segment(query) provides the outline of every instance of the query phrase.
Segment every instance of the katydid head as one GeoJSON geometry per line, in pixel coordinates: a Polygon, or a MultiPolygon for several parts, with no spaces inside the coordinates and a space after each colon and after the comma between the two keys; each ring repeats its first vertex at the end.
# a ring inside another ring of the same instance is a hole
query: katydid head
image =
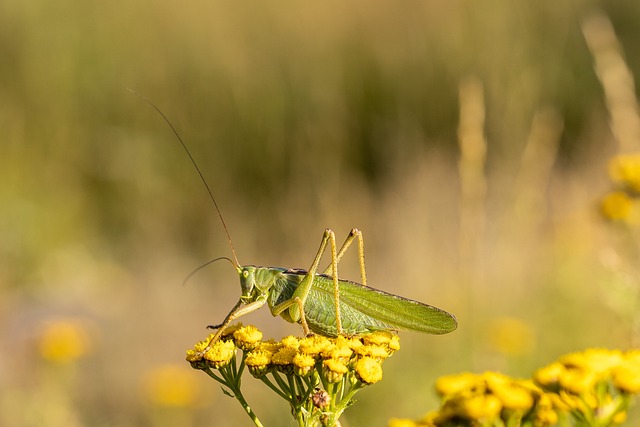
{"type": "Polygon", "coordinates": [[[240,276],[240,278],[242,293],[241,297],[246,298],[250,297],[256,285],[256,280],[255,276],[256,266],[244,266],[237,268],[240,276]]]}
{"type": "Polygon", "coordinates": [[[239,273],[242,292],[241,298],[246,301],[253,301],[267,294],[273,285],[280,270],[278,269],[250,265],[246,266],[236,267],[239,273]]]}

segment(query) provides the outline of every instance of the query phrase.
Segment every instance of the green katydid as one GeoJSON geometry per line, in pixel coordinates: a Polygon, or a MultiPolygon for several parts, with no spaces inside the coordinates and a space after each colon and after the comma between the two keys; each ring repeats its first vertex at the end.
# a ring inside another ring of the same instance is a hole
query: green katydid
{"type": "Polygon", "coordinates": [[[274,316],[279,315],[289,322],[301,324],[306,335],[312,332],[333,337],[340,334],[355,335],[381,330],[395,330],[402,329],[435,334],[443,334],[456,330],[457,324],[454,316],[438,308],[416,301],[375,289],[366,285],[363,238],[360,230],[352,229],[339,251],[336,251],[335,235],[332,230],[328,229],[324,232],[320,247],[309,270],[272,267],[241,266],[236,259],[234,263],[240,277],[242,293],[239,301],[220,325],[210,327],[219,330],[211,342],[215,342],[230,322],[261,307],[266,303],[274,316]],[[338,275],[338,263],[355,238],[357,238],[362,284],[342,279],[338,275]],[[318,273],[318,266],[328,244],[330,246],[331,264],[322,273],[318,273]]]}
{"type": "Polygon", "coordinates": [[[146,98],[141,97],[158,112],[167,123],[181,144],[202,180],[224,229],[234,259],[223,257],[231,262],[239,274],[242,292],[239,300],[220,325],[207,326],[218,331],[209,342],[215,342],[223,333],[226,327],[234,320],[258,309],[267,304],[274,316],[280,316],[289,322],[301,324],[305,335],[316,333],[328,336],[363,334],[379,330],[409,330],[433,334],[446,334],[456,329],[457,321],[453,315],[436,307],[372,288],[367,285],[364,257],[364,246],[362,234],[357,228],[352,230],[338,251],[334,233],[330,228],[325,230],[317,254],[308,270],[275,267],[243,266],[238,261],[226,223],[210,188],[189,150],[177,131],[162,111],[146,98]],[[357,239],[359,261],[362,284],[338,278],[338,264],[354,239],[357,239]],[[318,267],[328,245],[332,263],[319,274],[318,267]]]}

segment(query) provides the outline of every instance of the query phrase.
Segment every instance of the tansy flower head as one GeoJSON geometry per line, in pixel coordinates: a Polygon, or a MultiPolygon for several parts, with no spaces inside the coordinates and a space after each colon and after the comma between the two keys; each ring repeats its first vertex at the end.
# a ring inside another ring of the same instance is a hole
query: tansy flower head
{"type": "Polygon", "coordinates": [[[268,351],[260,350],[255,350],[248,353],[245,359],[245,363],[248,368],[250,372],[254,377],[258,378],[265,374],[268,370],[271,362],[273,353],[268,351]]]}
{"type": "Polygon", "coordinates": [[[624,191],[613,191],[602,198],[600,205],[600,209],[603,216],[607,219],[616,222],[629,223],[633,224],[637,222],[638,210],[638,202],[624,191]]]}
{"type": "Polygon", "coordinates": [[[355,353],[361,356],[366,357],[370,357],[375,359],[381,361],[387,358],[389,354],[385,348],[381,346],[375,345],[363,345],[355,350],[355,353]]]}
{"type": "Polygon", "coordinates": [[[347,365],[344,361],[330,358],[331,359],[326,359],[322,362],[323,370],[325,377],[328,382],[335,383],[339,382],[348,371],[347,365]]]}
{"type": "Polygon", "coordinates": [[[372,333],[362,336],[362,341],[366,346],[366,344],[379,346],[383,346],[388,344],[392,339],[394,335],[390,332],[386,331],[376,331],[372,333]]]}
{"type": "Polygon", "coordinates": [[[326,359],[347,360],[350,358],[353,353],[352,349],[348,346],[342,342],[342,345],[335,345],[330,348],[322,353],[322,357],[326,359]]]}
{"type": "Polygon", "coordinates": [[[561,388],[575,394],[585,393],[593,389],[599,378],[596,372],[580,369],[566,369],[560,377],[560,384],[561,388]]]}
{"type": "Polygon", "coordinates": [[[382,379],[382,370],[380,361],[372,357],[362,357],[356,362],[355,369],[357,375],[359,379],[363,382],[367,384],[374,384],[382,379]]]}
{"type": "Polygon", "coordinates": [[[361,338],[356,336],[352,337],[339,336],[334,339],[334,343],[336,347],[347,347],[353,350],[363,345],[361,338]]]}
{"type": "Polygon", "coordinates": [[[208,350],[205,351],[203,358],[209,362],[214,369],[218,369],[228,364],[235,355],[236,348],[233,341],[218,341],[211,344],[208,350]]]}
{"type": "Polygon", "coordinates": [[[612,181],[622,185],[636,192],[640,192],[640,154],[636,153],[632,154],[619,155],[612,158],[609,162],[609,174],[612,181]]]}
{"type": "Polygon", "coordinates": [[[268,340],[270,341],[263,341],[258,344],[255,349],[258,349],[262,351],[268,352],[272,354],[276,353],[282,346],[279,342],[276,342],[272,340],[268,340]]]}
{"type": "Polygon", "coordinates": [[[198,386],[198,382],[193,374],[193,371],[186,370],[180,366],[168,365],[162,365],[151,369],[145,375],[143,384],[145,397],[154,404],[159,406],[172,407],[189,407],[194,405],[199,391],[198,386]]]}
{"type": "Polygon", "coordinates": [[[242,350],[246,351],[254,349],[259,343],[262,338],[263,334],[255,327],[251,325],[239,328],[233,332],[234,341],[236,346],[242,350]]]}
{"type": "Polygon", "coordinates": [[[68,363],[78,359],[84,355],[89,351],[91,342],[86,322],[69,318],[65,318],[51,321],[45,324],[38,341],[38,349],[41,357],[46,360],[59,363],[68,363]]]}
{"type": "Polygon", "coordinates": [[[295,349],[297,350],[299,346],[299,339],[295,337],[290,335],[282,339],[280,342],[283,347],[286,347],[291,349],[295,349]]]}
{"type": "Polygon", "coordinates": [[[436,384],[436,391],[442,396],[448,396],[462,391],[468,389],[475,388],[484,384],[476,374],[465,372],[462,373],[443,376],[437,379],[436,384]]]}
{"type": "Polygon", "coordinates": [[[625,360],[622,364],[613,371],[613,383],[620,391],[631,394],[636,394],[640,393],[640,364],[628,361],[625,360]]]}
{"type": "Polygon", "coordinates": [[[528,389],[519,384],[521,382],[504,377],[498,378],[494,376],[486,378],[486,380],[488,387],[495,396],[499,398],[504,408],[515,410],[527,410],[533,406],[534,402],[534,398],[528,389]]]}
{"type": "Polygon", "coordinates": [[[241,321],[237,323],[226,327],[222,333],[220,337],[220,339],[228,339],[239,329],[243,328],[243,325],[241,321]]]}
{"type": "Polygon", "coordinates": [[[388,421],[388,427],[419,427],[418,423],[412,420],[408,419],[402,419],[394,418],[388,421]]]}
{"type": "MultiPolygon", "coordinates": [[[[441,411],[441,415],[448,419],[459,417],[469,420],[478,420],[489,421],[499,416],[502,409],[502,405],[500,401],[496,396],[489,394],[476,393],[469,391],[464,391],[453,396],[445,402],[441,411]]],[[[435,424],[439,424],[438,419],[435,424]]]]}
{"type": "Polygon", "coordinates": [[[312,336],[303,338],[299,340],[299,351],[308,355],[315,357],[319,356],[323,352],[328,350],[333,346],[332,342],[326,337],[319,335],[314,335],[312,336]]]}
{"type": "Polygon", "coordinates": [[[294,366],[294,373],[299,376],[305,376],[309,374],[315,365],[315,361],[314,357],[303,353],[297,353],[293,358],[292,362],[294,366]]]}
{"type": "Polygon", "coordinates": [[[574,368],[591,371],[597,374],[601,374],[605,375],[614,367],[620,364],[622,357],[622,353],[619,351],[615,351],[604,349],[588,349],[582,352],[569,354],[560,358],[560,362],[568,368],[574,368]]]}
{"type": "Polygon", "coordinates": [[[274,353],[272,357],[272,364],[276,366],[278,370],[286,374],[292,372],[292,365],[294,357],[297,353],[296,349],[283,346],[274,353]]]}
{"type": "Polygon", "coordinates": [[[534,380],[539,384],[548,388],[554,387],[559,384],[560,378],[564,373],[566,369],[562,363],[559,362],[555,362],[551,364],[537,370],[534,374],[534,380]]]}

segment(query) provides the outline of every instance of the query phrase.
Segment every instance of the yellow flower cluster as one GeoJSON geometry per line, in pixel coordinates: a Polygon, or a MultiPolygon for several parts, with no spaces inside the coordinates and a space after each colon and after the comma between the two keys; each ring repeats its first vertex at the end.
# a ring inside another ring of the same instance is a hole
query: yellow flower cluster
{"type": "Polygon", "coordinates": [[[389,427],[408,427],[423,426],[427,427],[444,426],[507,425],[524,425],[528,423],[537,426],[549,426],[557,423],[557,416],[553,409],[552,402],[546,394],[530,380],[524,380],[514,379],[495,372],[486,372],[482,374],[464,373],[442,377],[437,380],[436,389],[443,399],[443,403],[438,411],[430,412],[422,419],[417,421],[394,419],[389,423],[389,427]]]}
{"type": "Polygon", "coordinates": [[[143,383],[143,390],[146,398],[152,403],[158,406],[169,407],[178,407],[187,408],[197,406],[198,402],[199,387],[199,383],[193,373],[185,367],[173,365],[159,365],[152,368],[146,373],[143,383]]]}
{"type": "Polygon", "coordinates": [[[624,352],[618,350],[596,349],[589,349],[585,351],[566,355],[555,362],[537,371],[534,375],[534,379],[551,397],[558,411],[570,412],[578,416],[596,420],[599,425],[606,425],[608,420],[611,424],[624,421],[626,415],[625,410],[629,403],[630,396],[640,394],[640,350],[635,350],[624,352]]]}
{"type": "Polygon", "coordinates": [[[272,370],[289,375],[293,374],[300,377],[305,377],[317,370],[329,384],[340,382],[347,373],[365,384],[374,384],[382,379],[382,362],[400,348],[398,336],[386,331],[375,332],[369,335],[349,337],[340,336],[333,338],[317,335],[301,338],[288,336],[277,342],[271,341],[262,341],[262,334],[256,327],[239,324],[227,329],[219,341],[210,344],[211,335],[205,340],[196,344],[194,348],[187,351],[187,360],[195,367],[201,367],[202,362],[215,369],[219,369],[229,363],[235,355],[236,348],[246,352],[244,362],[253,376],[259,378],[272,370]]]}
{"type": "Polygon", "coordinates": [[[604,196],[601,202],[601,210],[603,215],[608,219],[612,221],[634,226],[640,224],[640,154],[629,154],[612,157],[609,163],[609,175],[615,189],[604,196]]]}
{"type": "Polygon", "coordinates": [[[609,160],[609,174],[612,182],[639,194],[640,192],[640,153],[632,153],[634,154],[618,155],[609,160]]]}
{"type": "Polygon", "coordinates": [[[588,425],[609,426],[624,422],[631,397],[640,393],[640,350],[624,352],[615,350],[589,349],[582,352],[565,355],[555,362],[538,370],[532,380],[517,380],[492,371],[481,374],[464,373],[441,377],[436,381],[436,389],[443,399],[440,410],[428,413],[422,420],[392,419],[388,427],[446,426],[513,425],[537,427],[550,426],[564,420],[563,425],[588,425]]]}
{"type": "Polygon", "coordinates": [[[91,342],[88,323],[79,319],[69,318],[63,318],[49,321],[45,324],[39,337],[38,344],[39,353],[42,358],[48,361],[63,364],[72,362],[82,357],[91,350],[91,342]]]}

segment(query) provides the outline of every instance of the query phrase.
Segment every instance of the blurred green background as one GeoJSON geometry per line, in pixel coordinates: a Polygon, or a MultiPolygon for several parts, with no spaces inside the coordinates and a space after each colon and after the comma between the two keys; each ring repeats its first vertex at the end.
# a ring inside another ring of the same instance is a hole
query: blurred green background
{"type": "MultiPolygon", "coordinates": [[[[498,370],[522,378],[562,354],[590,347],[628,348],[634,345],[634,301],[618,293],[633,255],[622,230],[605,223],[598,214],[598,200],[608,189],[606,159],[620,149],[609,126],[610,111],[581,27],[596,12],[610,19],[631,72],[640,69],[640,4],[636,1],[513,1],[303,2],[110,1],[0,2],[0,345],[0,426],[77,426],[250,425],[239,404],[221,394],[218,385],[184,363],[184,351],[206,336],[205,325],[221,321],[240,295],[237,274],[225,263],[213,264],[182,287],[182,281],[194,268],[217,256],[230,255],[225,234],[194,169],[169,128],[151,108],[126,88],[150,98],[171,120],[191,148],[222,209],[241,263],[308,268],[326,226],[343,238],[353,226],[364,231],[370,285],[441,307],[457,315],[461,327],[454,334],[438,337],[401,333],[403,349],[385,364],[385,381],[359,394],[359,403],[347,411],[348,425],[385,425],[390,416],[416,418],[438,404],[432,387],[437,376],[462,371],[498,370]],[[461,150],[466,134],[472,142],[461,150]]],[[[291,425],[288,407],[249,377],[244,380],[250,405],[267,425],[291,425]]],[[[300,333],[300,328],[271,317],[267,308],[244,319],[274,338],[300,333]]],[[[355,254],[340,264],[345,278],[359,278],[355,254]]]]}

